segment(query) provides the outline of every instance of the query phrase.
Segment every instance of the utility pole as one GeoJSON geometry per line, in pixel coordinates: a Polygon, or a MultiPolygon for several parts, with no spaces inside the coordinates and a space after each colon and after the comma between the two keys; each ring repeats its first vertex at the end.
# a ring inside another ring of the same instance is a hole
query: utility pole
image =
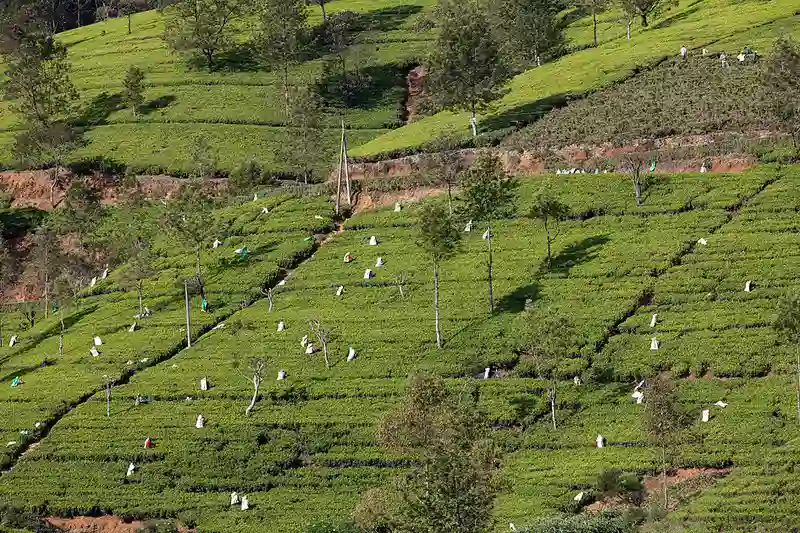
{"type": "Polygon", "coordinates": [[[188,281],[184,279],[185,299],[186,328],[187,349],[191,347],[191,341],[190,318],[190,303],[188,289],[188,281]]]}

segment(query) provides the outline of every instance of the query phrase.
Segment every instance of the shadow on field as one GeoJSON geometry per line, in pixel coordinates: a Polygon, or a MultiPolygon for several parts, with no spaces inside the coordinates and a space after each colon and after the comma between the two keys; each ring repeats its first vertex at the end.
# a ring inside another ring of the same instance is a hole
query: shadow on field
{"type": "MultiPolygon", "coordinates": [[[[66,331],[73,326],[78,323],[84,318],[89,315],[93,313],[98,309],[99,305],[93,305],[88,307],[71,314],[64,317],[64,327],[66,331]]],[[[58,329],[60,329],[60,324],[54,327],[54,334],[58,334],[58,329]]]]}
{"type": "MultiPolygon", "coordinates": [[[[258,56],[255,46],[251,43],[243,43],[237,45],[231,49],[217,55],[215,59],[214,71],[233,72],[251,72],[261,70],[265,68],[258,56]]],[[[207,70],[206,60],[201,55],[190,60],[192,67],[198,70],[207,70]]]]}
{"type": "Polygon", "coordinates": [[[398,6],[390,7],[364,13],[358,13],[354,19],[350,26],[351,31],[356,32],[365,32],[369,31],[380,32],[385,32],[399,29],[402,24],[409,18],[422,10],[422,6],[416,5],[402,5],[398,6]]]}
{"type": "Polygon", "coordinates": [[[148,115],[157,110],[163,109],[169,106],[176,100],[176,95],[171,94],[161,96],[143,104],[143,105],[139,107],[138,112],[142,115],[148,115]]]}
{"type": "Polygon", "coordinates": [[[599,248],[611,240],[606,235],[599,235],[597,236],[589,237],[568,246],[562,251],[552,258],[552,266],[549,271],[553,273],[567,275],[574,266],[594,260],[598,256],[599,248]]]}
{"type": "Polygon", "coordinates": [[[490,117],[479,123],[481,131],[490,131],[497,130],[513,126],[521,126],[535,121],[542,117],[554,109],[565,106],[575,95],[571,93],[560,93],[516,107],[512,108],[490,117]]]}
{"type": "Polygon", "coordinates": [[[122,97],[119,93],[111,94],[104,92],[93,98],[83,110],[76,120],[76,125],[87,127],[105,124],[110,114],[119,109],[122,103],[122,97]]]}
{"type": "Polygon", "coordinates": [[[331,72],[317,83],[317,92],[329,106],[365,109],[372,109],[379,106],[386,100],[397,101],[398,97],[392,97],[389,93],[394,90],[403,87],[408,68],[404,66],[394,65],[380,65],[363,68],[356,72],[350,71],[344,77],[341,72],[331,72]]]}
{"type": "Polygon", "coordinates": [[[656,30],[666,28],[684,20],[701,9],[701,2],[694,2],[691,7],[682,12],[678,13],[663,20],[649,28],[651,30],[656,30]]]}
{"type": "MultiPolygon", "coordinates": [[[[27,366],[11,372],[0,378],[0,383],[4,383],[12,380],[16,377],[21,377],[33,372],[40,368],[41,366],[39,363],[34,365],[27,366]]],[[[53,363],[48,361],[48,364],[53,364],[53,363]]]]}
{"type": "Polygon", "coordinates": [[[498,301],[497,304],[497,312],[519,313],[525,310],[525,304],[527,300],[535,301],[539,298],[540,286],[538,283],[532,283],[518,288],[498,301]]]}

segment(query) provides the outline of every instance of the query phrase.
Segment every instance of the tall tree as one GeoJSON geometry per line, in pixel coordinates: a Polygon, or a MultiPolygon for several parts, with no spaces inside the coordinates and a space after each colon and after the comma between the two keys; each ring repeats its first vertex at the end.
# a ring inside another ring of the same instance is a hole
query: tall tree
{"type": "Polygon", "coordinates": [[[767,108],[772,116],[776,125],[791,136],[795,150],[800,149],[800,46],[789,38],[782,38],[775,43],[772,53],[763,72],[763,84],[767,108]]]}
{"type": "Polygon", "coordinates": [[[150,6],[149,0],[118,0],[118,10],[120,14],[127,17],[127,30],[128,34],[132,34],[132,15],[138,12],[148,9],[150,6]]]}
{"type": "Polygon", "coordinates": [[[131,110],[134,116],[137,116],[137,111],[144,101],[144,72],[136,66],[130,66],[126,73],[123,83],[122,97],[123,101],[131,110]]]}
{"type": "Polygon", "coordinates": [[[431,259],[433,270],[435,330],[436,342],[438,348],[442,347],[439,319],[439,270],[441,262],[451,257],[457,253],[460,242],[460,234],[453,220],[444,207],[437,203],[432,203],[424,206],[420,213],[418,220],[419,237],[418,244],[431,259]]]}
{"type": "Polygon", "coordinates": [[[306,183],[313,180],[315,170],[328,168],[333,156],[332,146],[326,139],[326,131],[324,125],[324,117],[321,99],[315,92],[307,88],[301,88],[294,92],[291,109],[290,126],[287,130],[287,142],[282,146],[283,158],[288,164],[289,170],[302,177],[306,183]]]}
{"type": "Polygon", "coordinates": [[[563,50],[565,43],[562,22],[559,13],[563,6],[558,2],[551,0],[492,0],[493,17],[499,26],[506,55],[512,57],[516,68],[522,70],[535,66],[540,66],[543,61],[556,56],[563,50]]]}
{"type": "Polygon", "coordinates": [[[84,243],[84,237],[101,221],[103,214],[103,208],[100,202],[100,194],[97,189],[81,180],[73,180],[63,202],[63,208],[56,211],[51,215],[50,223],[52,228],[60,235],[75,234],[78,238],[80,243],[84,243]]]}
{"type": "Polygon", "coordinates": [[[260,21],[259,47],[263,56],[271,63],[281,69],[284,93],[285,116],[288,123],[290,118],[289,68],[299,60],[304,49],[308,32],[308,14],[306,0],[260,0],[258,5],[260,21]]]}
{"type": "Polygon", "coordinates": [[[201,297],[205,299],[204,287],[201,264],[201,252],[204,246],[208,244],[215,235],[215,227],[209,218],[214,205],[214,200],[205,190],[201,181],[193,180],[183,186],[176,198],[169,202],[165,214],[164,223],[172,234],[182,245],[191,247],[195,253],[195,281],[201,297]]]}
{"type": "Polygon", "coordinates": [[[240,0],[179,0],[165,10],[166,18],[163,38],[173,50],[198,55],[203,58],[209,71],[214,71],[218,54],[231,48],[235,42],[235,29],[233,23],[247,11],[247,2],[240,0]]]}
{"type": "Polygon", "coordinates": [[[506,173],[502,167],[500,160],[490,154],[482,154],[465,174],[461,187],[466,216],[475,222],[485,222],[488,228],[484,236],[487,242],[488,251],[487,260],[487,270],[490,313],[494,312],[493,285],[492,277],[493,261],[492,244],[494,236],[492,227],[494,221],[512,216],[516,205],[518,181],[506,173]]]}
{"type": "Polygon", "coordinates": [[[541,221],[545,230],[547,251],[547,267],[551,268],[551,244],[558,234],[557,225],[555,234],[551,234],[552,224],[556,224],[569,213],[569,207],[563,203],[550,191],[549,187],[545,186],[538,191],[528,216],[541,221]]]}
{"type": "Polygon", "coordinates": [[[457,152],[454,151],[425,154],[422,158],[421,172],[425,175],[432,176],[439,182],[444,182],[447,189],[449,215],[453,215],[453,188],[458,184],[461,174],[466,168],[466,164],[464,158],[457,152]]]}
{"type": "Polygon", "coordinates": [[[529,315],[530,342],[525,357],[532,359],[538,376],[548,380],[548,403],[550,407],[553,429],[557,429],[556,414],[558,375],[558,370],[563,361],[570,355],[574,342],[574,329],[568,319],[557,315],[548,310],[543,317],[536,315],[529,315]]]}
{"type": "Polygon", "coordinates": [[[672,457],[672,453],[679,441],[680,430],[686,426],[688,421],[686,414],[678,401],[674,382],[666,375],[662,374],[648,381],[645,391],[644,426],[649,442],[660,450],[660,464],[662,472],[662,485],[664,496],[664,508],[668,506],[667,483],[668,457],[672,457]]]}
{"type": "Polygon", "coordinates": [[[71,153],[81,145],[82,141],[75,130],[62,123],[56,123],[45,127],[33,125],[16,136],[13,151],[15,158],[22,164],[28,167],[49,167],[51,184],[50,189],[50,198],[51,206],[55,207],[55,192],[57,188],[64,188],[64,179],[59,174],[60,168],[66,165],[67,160],[71,153]]]}
{"type": "Polygon", "coordinates": [[[63,254],[56,233],[50,228],[42,225],[34,234],[32,242],[33,246],[28,260],[36,274],[36,282],[45,301],[45,319],[48,315],[53,284],[63,264],[63,254]]]}
{"type": "Polygon", "coordinates": [[[796,375],[797,379],[796,390],[796,405],[798,420],[800,422],[800,295],[796,294],[791,294],[783,298],[779,304],[778,313],[773,323],[774,328],[783,335],[783,341],[793,344],[795,348],[796,368],[796,375]]]}
{"type": "Polygon", "coordinates": [[[427,60],[425,84],[433,102],[441,108],[471,111],[470,125],[474,136],[478,135],[476,112],[501,94],[499,86],[508,79],[509,73],[485,10],[479,0],[441,0],[440,7],[439,34],[435,45],[427,60]]]}
{"type": "Polygon", "coordinates": [[[598,47],[597,16],[598,14],[602,13],[611,7],[611,0],[580,0],[579,5],[592,14],[593,36],[593,46],[598,47]]]}
{"type": "MultiPolygon", "coordinates": [[[[14,279],[17,272],[18,263],[6,241],[3,236],[3,228],[0,223],[0,298],[2,298],[10,286],[14,279]]],[[[3,346],[3,323],[4,313],[0,310],[0,346],[3,346]]]]}
{"type": "Polygon", "coordinates": [[[72,103],[77,97],[77,93],[70,79],[70,66],[67,60],[67,48],[38,34],[25,34],[22,29],[23,35],[10,43],[5,55],[6,63],[6,78],[2,85],[5,97],[13,102],[12,107],[16,114],[27,124],[45,129],[51,126],[55,121],[65,118],[71,110],[72,103]]]}
{"type": "Polygon", "coordinates": [[[392,531],[399,533],[439,533],[444,532],[483,533],[490,528],[494,498],[499,489],[500,453],[489,434],[487,420],[476,408],[474,398],[470,395],[451,392],[440,377],[416,376],[411,381],[404,400],[400,406],[385,416],[378,430],[378,442],[387,450],[413,456],[417,459],[395,488],[397,506],[392,511],[392,531]]]}
{"type": "Polygon", "coordinates": [[[664,8],[669,0],[619,0],[621,9],[632,18],[639,16],[643,27],[648,27],[648,17],[656,15],[664,8]]]}

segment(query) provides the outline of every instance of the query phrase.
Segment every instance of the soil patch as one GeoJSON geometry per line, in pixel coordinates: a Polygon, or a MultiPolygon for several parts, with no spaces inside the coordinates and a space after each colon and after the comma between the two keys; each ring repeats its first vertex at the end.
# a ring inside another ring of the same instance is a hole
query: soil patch
{"type": "Polygon", "coordinates": [[[367,210],[391,206],[398,202],[402,204],[415,202],[431,196],[435,196],[446,193],[446,189],[434,187],[419,187],[414,189],[380,193],[361,193],[358,198],[356,204],[353,209],[354,214],[367,210]]]}
{"type": "MultiPolygon", "coordinates": [[[[678,468],[668,472],[667,479],[667,485],[670,486],[682,483],[701,475],[705,475],[713,477],[721,477],[729,474],[729,469],[723,468],[678,468]]],[[[664,479],[660,476],[649,476],[644,478],[644,487],[649,492],[660,491],[664,479]]]]}
{"type": "Polygon", "coordinates": [[[135,533],[140,529],[144,527],[144,522],[138,521],[126,522],[118,516],[105,516],[97,517],[77,516],[79,517],[67,518],[49,517],[45,520],[50,524],[66,532],[75,533],[135,533]]]}
{"type": "Polygon", "coordinates": [[[404,105],[405,109],[405,114],[404,118],[406,123],[413,122],[417,116],[420,104],[424,96],[423,92],[424,88],[424,78],[425,74],[424,67],[420,65],[410,71],[406,78],[406,85],[407,89],[406,98],[404,105]]]}

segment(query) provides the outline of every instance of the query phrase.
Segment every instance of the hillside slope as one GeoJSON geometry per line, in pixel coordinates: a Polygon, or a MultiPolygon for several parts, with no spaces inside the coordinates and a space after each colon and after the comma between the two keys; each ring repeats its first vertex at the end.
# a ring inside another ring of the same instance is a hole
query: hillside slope
{"type": "Polygon", "coordinates": [[[800,520],[800,493],[781,468],[797,430],[791,390],[792,354],[769,327],[778,297],[799,287],[795,271],[800,254],[800,167],[760,167],[742,174],[660,175],[636,209],[625,175],[548,176],[553,189],[569,204],[573,219],[562,224],[551,272],[544,269],[544,234],[539,224],[525,218],[541,178],[523,180],[517,217],[496,226],[495,289],[499,311],[487,314],[482,228],[465,235],[465,251],[442,266],[441,300],[445,346],[440,352],[433,342],[430,264],[415,245],[414,206],[360,213],[310,255],[300,236],[318,225],[311,213],[323,215],[316,232],[325,227],[331,209],[320,199],[273,199],[231,208],[216,215],[228,230],[224,248],[208,251],[214,277],[207,284],[219,309],[211,316],[199,314],[204,331],[190,349],[181,349],[180,297],[173,280],[191,261],[179,248],[164,249],[163,268],[174,267],[146,286],[156,312],[137,333],[127,333],[134,296],[120,291],[114,272],[69,320],[65,359],[39,369],[41,359],[52,359],[57,339],[52,320],[20,335],[21,345],[2,349],[2,437],[16,441],[20,430],[32,432],[23,443],[40,442],[21,459],[17,446],[5,449],[13,470],[0,476],[0,500],[61,515],[110,513],[133,517],[176,516],[204,531],[271,532],[301,531],[312,522],[337,522],[347,517],[363,491],[402,469],[409,458],[384,453],[376,446],[374,431],[380,416],[399,400],[408,373],[425,370],[447,376],[454,385],[473,387],[507,453],[503,472],[509,484],[496,504],[497,531],[506,531],[509,519],[520,526],[569,506],[576,492],[589,489],[599,471],[612,466],[645,475],[660,460],[641,432],[641,406],[630,400],[631,389],[642,376],[665,370],[678,377],[681,400],[697,421],[686,432],[675,465],[725,468],[729,474],[669,517],[671,531],[749,530],[755,514],[764,531],[783,531],[800,520]],[[559,368],[559,429],[554,431],[547,420],[543,383],[518,348],[526,341],[526,321],[557,311],[576,324],[575,354],[559,368]],[[234,362],[253,356],[265,356],[269,371],[252,416],[243,415],[252,389],[234,362]],[[331,329],[331,369],[326,369],[318,352],[308,356],[299,343],[314,318],[331,329]],[[237,295],[249,292],[262,281],[277,287],[273,312],[264,300],[236,311],[237,295]],[[104,373],[126,372],[126,358],[136,367],[113,392],[111,418],[105,416],[105,396],[98,389],[104,373]],[[288,257],[309,257],[278,286],[274,267],[288,257]],[[251,261],[232,264],[225,258],[241,243],[258,251],[251,261]],[[248,494],[253,507],[245,513],[229,506],[230,491],[248,494]],[[94,333],[104,337],[103,355],[95,360],[85,353],[94,333]],[[699,412],[721,399],[729,404],[703,425],[699,412]],[[408,279],[402,297],[395,280],[405,271],[408,279]],[[25,384],[11,389],[7,383],[21,372],[25,384]],[[593,447],[598,432],[608,440],[605,449],[593,447]],[[764,504],[764,495],[777,491],[781,500],[764,504]],[[262,202],[275,206],[270,215],[259,214],[262,202]],[[138,465],[133,477],[124,477],[129,461],[138,465]],[[294,251],[269,252],[280,241],[294,251]],[[481,380],[486,365],[494,369],[493,379],[481,380]],[[208,392],[198,389],[202,376],[212,384],[208,392]],[[203,429],[193,427],[198,413],[207,421],[203,429]],[[662,343],[657,352],[649,349],[653,335],[662,343]],[[152,450],[141,448],[146,436],[156,444],[152,450]],[[358,352],[354,361],[345,361],[350,346],[358,352]],[[352,264],[341,262],[348,251],[356,257],[352,264]],[[376,273],[370,281],[362,279],[367,267],[376,273]],[[35,421],[46,421],[46,430],[35,431],[35,421]],[[221,319],[225,328],[204,332],[221,319]],[[287,380],[275,381],[279,370],[287,371],[287,380]]]}

